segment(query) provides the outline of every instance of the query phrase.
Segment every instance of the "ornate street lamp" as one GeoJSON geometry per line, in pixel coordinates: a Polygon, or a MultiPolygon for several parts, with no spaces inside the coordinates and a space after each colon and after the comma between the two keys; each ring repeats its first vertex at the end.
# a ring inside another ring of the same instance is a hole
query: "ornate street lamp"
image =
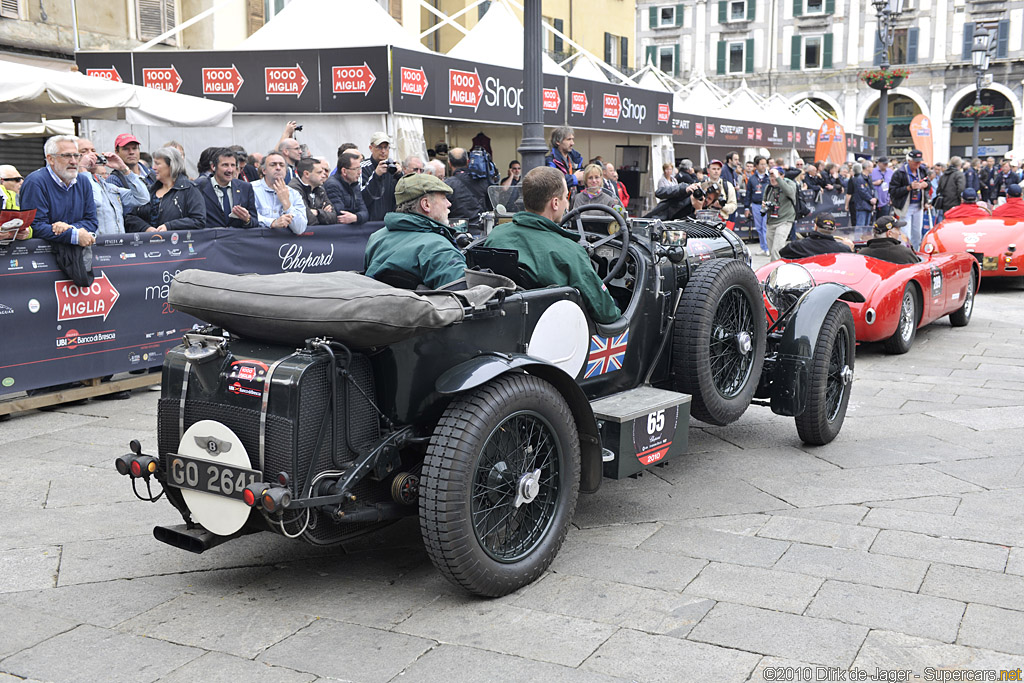
{"type": "MultiPolygon", "coordinates": [[[[980,27],[974,32],[971,54],[976,76],[976,89],[975,106],[981,107],[982,78],[989,67],[991,35],[984,27],[980,27]]],[[[980,158],[979,143],[979,130],[980,116],[975,116],[973,125],[972,154],[975,158],[980,158]]]]}
{"type": "MultiPolygon", "coordinates": [[[[889,59],[889,51],[894,41],[895,35],[895,23],[904,9],[904,0],[871,0],[878,17],[877,33],[882,49],[882,61],[880,67],[884,72],[890,66],[889,59]]],[[[880,92],[880,97],[878,121],[879,128],[877,158],[887,157],[887,125],[888,103],[888,88],[883,86],[880,92]]]]}

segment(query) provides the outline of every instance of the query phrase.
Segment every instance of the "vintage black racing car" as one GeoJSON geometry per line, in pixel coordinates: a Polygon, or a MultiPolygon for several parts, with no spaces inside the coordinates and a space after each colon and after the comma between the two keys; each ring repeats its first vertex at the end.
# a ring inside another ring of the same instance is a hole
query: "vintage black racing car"
{"type": "Polygon", "coordinates": [[[698,221],[627,220],[607,207],[587,206],[569,213],[562,224],[576,227],[595,267],[624,312],[617,322],[601,326],[588,317],[575,288],[516,288],[515,254],[470,247],[468,260],[483,272],[469,272],[465,292],[414,293],[349,273],[232,276],[195,270],[181,273],[171,288],[171,304],[211,324],[191,332],[165,357],[159,406],[157,455],[146,455],[137,441],[115,463],[146,501],[166,495],[185,523],[153,530],[160,541],[198,553],[245,533],[271,531],[319,545],[336,544],[407,515],[418,514],[424,544],[434,564],[450,580],[481,596],[501,596],[535,580],[549,566],[566,536],[579,492],[595,492],[604,477],[627,478],[686,452],[689,416],[719,426],[738,420],[753,400],[795,420],[800,439],[811,444],[829,443],[841,429],[850,395],[854,357],[854,326],[847,304],[857,293],[834,283],[815,286],[806,270],[787,263],[760,289],[743,242],[720,225],[698,221]],[[780,317],[766,320],[763,296],[769,296],[780,317]],[[605,221],[589,217],[594,211],[611,214],[605,221]]]}

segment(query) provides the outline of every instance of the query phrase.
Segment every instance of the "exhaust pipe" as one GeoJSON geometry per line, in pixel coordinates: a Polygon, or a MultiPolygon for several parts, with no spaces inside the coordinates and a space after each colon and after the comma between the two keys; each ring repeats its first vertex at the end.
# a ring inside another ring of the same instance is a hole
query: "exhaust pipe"
{"type": "Polygon", "coordinates": [[[200,527],[190,528],[182,524],[168,527],[158,526],[154,527],[153,534],[156,539],[170,545],[193,553],[200,554],[239,535],[225,536],[220,536],[200,527]]]}

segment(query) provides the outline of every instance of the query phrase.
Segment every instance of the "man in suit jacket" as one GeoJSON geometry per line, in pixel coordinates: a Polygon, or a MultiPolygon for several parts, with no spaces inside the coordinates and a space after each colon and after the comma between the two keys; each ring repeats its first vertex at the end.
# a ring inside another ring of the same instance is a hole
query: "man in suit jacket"
{"type": "Polygon", "coordinates": [[[230,149],[224,148],[216,152],[211,163],[212,175],[208,178],[197,181],[196,185],[204,197],[208,227],[222,227],[251,228],[258,227],[258,219],[252,185],[236,178],[237,162],[235,154],[230,149]]]}

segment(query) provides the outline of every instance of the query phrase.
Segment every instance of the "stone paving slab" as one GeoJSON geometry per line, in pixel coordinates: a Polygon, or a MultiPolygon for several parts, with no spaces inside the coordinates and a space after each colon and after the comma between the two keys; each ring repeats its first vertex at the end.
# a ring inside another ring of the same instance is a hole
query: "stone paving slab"
{"type": "Polygon", "coordinates": [[[578,541],[571,535],[550,568],[554,572],[665,590],[681,590],[695,577],[706,564],[706,560],[641,548],[620,548],[578,541]]]}
{"type": "Polygon", "coordinates": [[[794,544],[773,568],[780,570],[887,588],[916,591],[924,578],[928,564],[922,561],[874,554],[863,551],[794,544]]]}
{"type": "Polygon", "coordinates": [[[452,601],[428,606],[394,627],[393,631],[435,641],[484,649],[572,667],[578,666],[618,629],[614,626],[587,620],[505,605],[498,601],[484,603],[465,598],[459,601],[452,601]]]}
{"type": "Polygon", "coordinates": [[[838,581],[829,580],[824,583],[805,613],[809,616],[831,619],[845,623],[857,624],[875,629],[891,630],[950,643],[956,640],[961,618],[966,607],[965,603],[914,593],[838,581]]]}
{"type": "Polygon", "coordinates": [[[43,546],[9,549],[0,553],[0,594],[24,590],[55,587],[61,555],[60,546],[43,546]]]}
{"type": "Polygon", "coordinates": [[[441,645],[428,651],[404,670],[394,681],[430,681],[463,680],[479,683],[536,683],[540,681],[556,683],[624,683],[630,679],[605,675],[592,670],[584,670],[540,662],[529,659],[476,649],[452,645],[441,645]]]}
{"type": "Polygon", "coordinates": [[[860,526],[813,519],[803,519],[782,515],[774,515],[758,532],[757,536],[786,541],[793,541],[808,544],[862,550],[868,550],[878,532],[876,530],[860,526]]]}
{"type": "Polygon", "coordinates": [[[205,683],[239,683],[243,681],[252,681],[260,683],[309,683],[317,678],[314,674],[298,672],[284,667],[269,665],[265,663],[232,656],[217,652],[209,652],[186,664],[160,679],[160,683],[194,683],[198,681],[205,683]]]}
{"type": "Polygon", "coordinates": [[[961,625],[959,643],[968,646],[989,648],[1001,652],[1024,655],[1024,612],[977,604],[969,604],[961,625]]]}
{"type": "Polygon", "coordinates": [[[652,636],[623,628],[616,633],[600,646],[594,654],[583,663],[582,668],[590,672],[597,672],[630,680],[654,683],[677,683],[681,681],[713,680],[722,683],[745,681],[760,658],[755,654],[731,648],[726,648],[662,636],[652,636]]]}
{"type": "Polygon", "coordinates": [[[996,489],[1019,488],[1024,485],[1024,456],[1013,455],[1009,456],[990,457],[975,460],[951,462],[932,465],[933,468],[962,480],[981,486],[987,489],[996,489]]]}
{"type": "Polygon", "coordinates": [[[1009,549],[998,545],[935,537],[904,531],[882,530],[871,547],[871,552],[876,553],[990,570],[1001,571],[1005,568],[1009,549]]]}
{"type": "Polygon", "coordinates": [[[921,593],[1016,610],[1024,610],[1024,577],[996,572],[939,564],[935,564],[930,567],[920,591],[921,593]]]}
{"type": "MultiPolygon", "coordinates": [[[[0,659],[29,648],[59,634],[72,630],[80,623],[76,620],[58,617],[48,614],[40,614],[30,609],[21,607],[7,602],[7,595],[0,599],[0,608],[5,616],[0,621],[0,659]]],[[[4,670],[4,664],[0,661],[0,670],[4,670]]]]}
{"type": "Polygon", "coordinates": [[[202,655],[202,650],[155,639],[125,634],[89,625],[81,625],[0,661],[0,669],[15,676],[67,683],[94,683],[99,680],[108,683],[148,683],[156,680],[202,655]]]}
{"type": "Polygon", "coordinates": [[[962,496],[925,496],[885,501],[868,501],[864,505],[870,508],[889,508],[915,512],[926,512],[944,515],[953,515],[961,505],[962,496]]]}
{"type": "Polygon", "coordinates": [[[788,543],[772,540],[720,532],[689,526],[668,524],[663,527],[640,546],[640,548],[654,551],[692,556],[696,555],[704,559],[744,565],[771,567],[789,547],[788,543]]]}
{"type": "Polygon", "coordinates": [[[110,628],[179,595],[179,591],[173,588],[155,586],[136,581],[119,580],[110,582],[94,583],[38,590],[27,590],[0,596],[0,604],[30,610],[34,613],[50,615],[77,623],[86,623],[101,627],[110,628]]]}
{"type": "Polygon", "coordinates": [[[821,578],[754,567],[747,567],[718,563],[710,563],[697,578],[686,587],[684,593],[726,602],[747,605],[798,614],[803,613],[823,582],[821,578]]]}
{"type": "Polygon", "coordinates": [[[805,661],[817,664],[845,667],[850,665],[868,632],[868,628],[840,623],[835,621],[795,615],[740,605],[719,603],[690,634],[690,639],[716,645],[805,661]]]}
{"type": "Polygon", "coordinates": [[[416,637],[321,619],[270,648],[259,657],[259,661],[272,665],[335,679],[373,683],[383,683],[392,679],[435,645],[434,641],[416,637]],[[366,656],[372,652],[374,656],[366,656]]]}
{"type": "MultiPolygon", "coordinates": [[[[930,668],[937,672],[953,672],[957,670],[988,671],[1010,670],[1024,667],[1024,657],[1016,656],[990,650],[951,644],[884,630],[873,630],[868,636],[854,664],[855,668],[871,672],[878,670],[887,671],[906,671],[911,673],[907,676],[908,680],[914,680],[913,675],[925,677],[925,669],[930,668]]],[[[939,673],[935,673],[932,680],[938,680],[939,673]]],[[[961,680],[967,680],[962,674],[961,680]]]]}
{"type": "Polygon", "coordinates": [[[873,508],[861,523],[865,526],[914,532],[927,535],[1002,545],[1024,547],[1024,530],[1021,526],[994,524],[963,517],[893,509],[873,508]]]}
{"type": "Polygon", "coordinates": [[[1020,504],[1021,490],[1010,490],[1000,489],[962,495],[961,502],[955,513],[957,518],[963,520],[977,521],[1010,526],[1024,526],[1024,508],[1020,504]]]}

